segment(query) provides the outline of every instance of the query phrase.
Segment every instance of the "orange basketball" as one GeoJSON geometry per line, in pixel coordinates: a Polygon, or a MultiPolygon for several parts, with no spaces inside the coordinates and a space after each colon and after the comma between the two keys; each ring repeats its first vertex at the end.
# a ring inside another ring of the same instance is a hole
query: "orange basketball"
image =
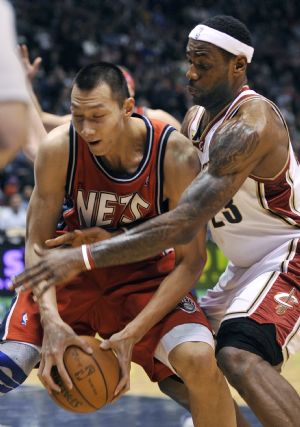
{"type": "Polygon", "coordinates": [[[99,347],[100,341],[93,337],[83,336],[84,340],[93,348],[93,354],[89,355],[76,346],[71,346],[67,348],[64,354],[64,361],[65,367],[73,383],[73,388],[69,391],[64,384],[55,366],[51,373],[54,380],[61,388],[61,393],[53,391],[51,396],[57,404],[65,409],[73,412],[82,413],[93,412],[101,408],[108,403],[112,401],[114,392],[120,377],[120,368],[116,355],[110,350],[103,350],[99,347]]]}

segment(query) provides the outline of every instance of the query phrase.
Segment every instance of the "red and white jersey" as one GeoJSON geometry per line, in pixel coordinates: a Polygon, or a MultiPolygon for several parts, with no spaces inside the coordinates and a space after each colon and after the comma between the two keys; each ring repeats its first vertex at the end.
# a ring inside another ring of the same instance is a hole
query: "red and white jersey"
{"type": "MultiPolygon", "coordinates": [[[[276,177],[269,179],[263,179],[253,176],[249,176],[230,202],[208,223],[213,239],[233,264],[239,267],[248,267],[259,261],[276,248],[292,239],[300,237],[300,168],[290,143],[290,147],[285,166],[276,177]]],[[[242,104],[254,99],[260,99],[270,104],[274,111],[280,118],[288,131],[286,124],[278,108],[269,100],[245,86],[242,91],[231,104],[231,105],[221,112],[203,133],[199,136],[199,127],[204,111],[203,106],[196,109],[195,114],[190,122],[189,131],[189,136],[198,146],[201,163],[204,168],[203,173],[205,173],[205,166],[209,161],[209,146],[214,134],[223,123],[234,116],[242,104]]]]}
{"type": "MultiPolygon", "coordinates": [[[[101,158],[96,156],[91,153],[86,143],[76,132],[71,124],[70,131],[70,150],[66,189],[66,197],[71,201],[73,206],[64,212],[64,218],[67,230],[82,229],[97,226],[102,227],[110,231],[115,231],[123,227],[128,228],[163,213],[167,208],[167,201],[163,199],[163,171],[164,155],[168,139],[174,128],[157,120],[150,121],[147,117],[134,115],[144,121],[147,131],[145,149],[143,158],[137,170],[132,174],[118,174],[106,166],[101,158]]],[[[160,261],[156,263],[147,261],[139,263],[138,273],[136,263],[126,266],[107,268],[111,271],[110,278],[119,283],[134,274],[139,275],[139,279],[158,276],[165,273],[173,263],[174,255],[170,251],[159,255],[154,259],[160,261]]]]}

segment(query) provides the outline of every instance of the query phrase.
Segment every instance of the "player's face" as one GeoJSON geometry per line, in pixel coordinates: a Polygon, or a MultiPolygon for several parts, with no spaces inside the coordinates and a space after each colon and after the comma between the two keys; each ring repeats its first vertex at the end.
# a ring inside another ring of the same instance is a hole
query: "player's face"
{"type": "Polygon", "coordinates": [[[220,49],[209,43],[189,39],[186,51],[187,59],[189,63],[189,67],[186,75],[189,80],[188,89],[192,96],[195,104],[203,106],[208,109],[216,106],[231,97],[232,80],[230,70],[230,60],[226,60],[220,49]]]}
{"type": "Polygon", "coordinates": [[[111,89],[107,84],[104,83],[89,91],[81,90],[75,85],[72,90],[71,99],[71,106],[72,120],[76,131],[83,139],[87,143],[90,150],[94,155],[103,156],[110,154],[117,149],[117,143],[124,128],[124,108],[121,107],[116,99],[112,96],[111,89]]]}

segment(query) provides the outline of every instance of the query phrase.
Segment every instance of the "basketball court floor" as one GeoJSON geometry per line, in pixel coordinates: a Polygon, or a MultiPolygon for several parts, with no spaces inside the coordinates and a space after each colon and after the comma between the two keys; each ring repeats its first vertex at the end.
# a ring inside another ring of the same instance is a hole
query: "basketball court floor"
{"type": "MultiPolygon", "coordinates": [[[[0,427],[58,427],[62,426],[83,427],[182,427],[187,415],[186,411],[168,398],[164,398],[158,389],[157,385],[150,382],[140,368],[133,364],[132,371],[132,390],[114,404],[110,405],[95,413],[80,415],[65,411],[57,406],[52,401],[40,384],[35,373],[31,374],[25,384],[17,390],[0,399],[0,427]]],[[[285,377],[289,379],[300,393],[300,354],[288,361],[284,373],[285,377]]],[[[253,427],[262,426],[256,419],[236,392],[232,391],[235,398],[241,406],[242,410],[253,427]]]]}

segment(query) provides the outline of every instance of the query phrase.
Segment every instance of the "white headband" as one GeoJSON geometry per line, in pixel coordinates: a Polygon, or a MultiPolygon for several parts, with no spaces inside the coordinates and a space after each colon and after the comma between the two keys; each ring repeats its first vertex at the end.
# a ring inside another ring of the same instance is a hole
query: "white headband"
{"type": "Polygon", "coordinates": [[[242,54],[246,56],[248,63],[251,63],[254,51],[254,48],[242,42],[227,34],[212,28],[205,25],[200,24],[195,27],[189,34],[189,38],[199,41],[203,41],[211,43],[237,56],[242,54]]]}

